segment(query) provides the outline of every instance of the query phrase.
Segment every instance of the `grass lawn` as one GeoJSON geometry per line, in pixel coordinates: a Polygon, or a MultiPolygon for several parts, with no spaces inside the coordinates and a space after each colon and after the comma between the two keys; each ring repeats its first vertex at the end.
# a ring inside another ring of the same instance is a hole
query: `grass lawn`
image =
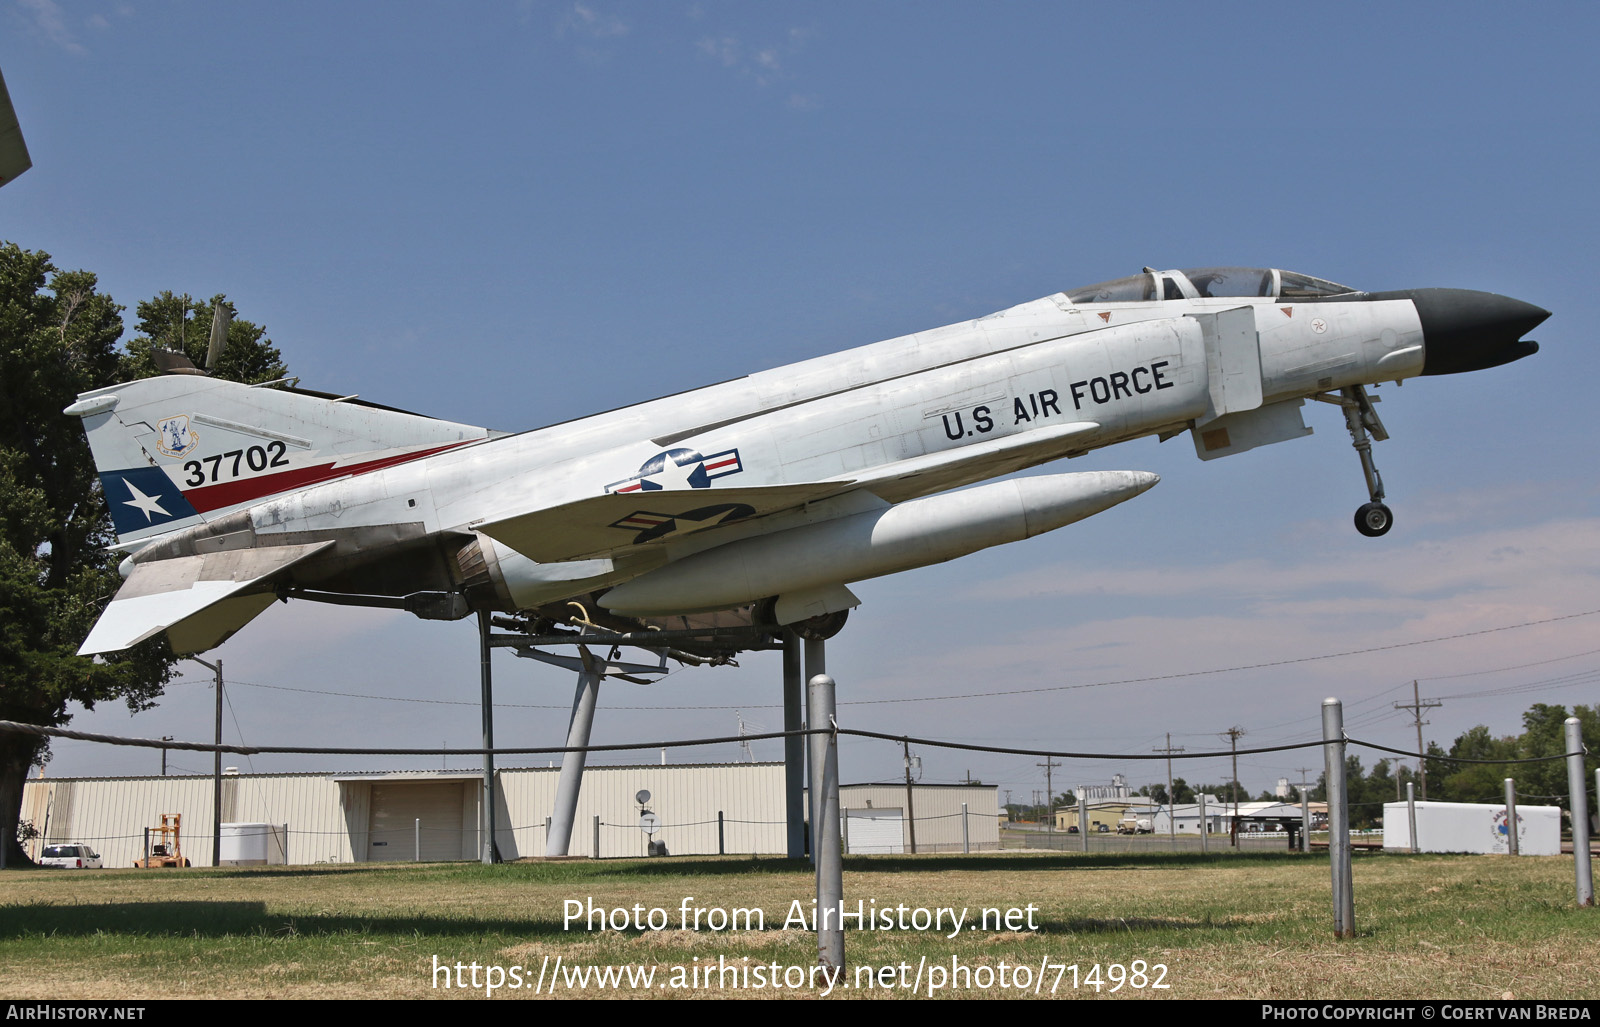
{"type": "MultiPolygon", "coordinates": [[[[168,997],[482,998],[492,965],[501,975],[496,997],[534,997],[557,980],[559,997],[788,997],[822,990],[790,986],[816,962],[815,935],[784,920],[797,910],[809,918],[815,889],[808,865],[774,858],[687,858],[635,861],[364,865],[169,871],[9,871],[0,875],[0,998],[122,999],[168,997]],[[652,908],[662,929],[592,929],[562,920],[569,900],[648,919],[652,908]],[[600,966],[655,970],[651,986],[580,987],[572,975],[600,966]],[[710,930],[716,911],[761,909],[763,929],[710,930]],[[682,930],[680,908],[701,909],[701,930],[682,930]],[[735,969],[706,985],[704,967],[735,969]]],[[[898,921],[898,907],[966,911],[962,928],[916,929],[846,930],[846,980],[832,994],[880,997],[948,995],[1133,998],[1600,998],[1600,910],[1575,908],[1572,859],[1372,854],[1354,859],[1358,938],[1333,938],[1328,860],[1286,853],[1100,854],[1006,852],[971,856],[847,857],[845,899],[898,921]],[[986,907],[1022,929],[974,924],[986,907]],[[893,966],[868,987],[866,973],[893,966]]]]}

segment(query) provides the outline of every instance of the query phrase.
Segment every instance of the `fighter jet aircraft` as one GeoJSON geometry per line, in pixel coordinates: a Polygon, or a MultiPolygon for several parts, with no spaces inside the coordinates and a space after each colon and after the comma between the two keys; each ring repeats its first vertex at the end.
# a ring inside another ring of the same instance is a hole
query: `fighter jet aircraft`
{"type": "Polygon", "coordinates": [[[125,582],[79,651],[87,655],[122,650],[164,631],[177,653],[211,649],[280,598],[404,608],[424,618],[456,619],[481,610],[518,612],[537,623],[631,630],[721,622],[831,634],[859,601],[847,585],[1050,531],[1128,500],[1156,484],[1156,475],[1138,471],[1059,473],[964,487],[1138,437],[1188,434],[1205,461],[1310,434],[1302,415],[1306,399],[1338,405],[1359,455],[1369,495],[1354,519],[1363,535],[1382,536],[1393,523],[1370,447],[1387,436],[1366,385],[1490,368],[1536,352],[1524,338],[1549,312],[1505,296],[1450,288],[1368,292],[1278,269],[1218,267],[1154,271],[1054,294],[995,314],[510,436],[279,383],[251,387],[211,378],[196,368],[85,393],[65,412],[82,417],[119,538],[125,582]]]}

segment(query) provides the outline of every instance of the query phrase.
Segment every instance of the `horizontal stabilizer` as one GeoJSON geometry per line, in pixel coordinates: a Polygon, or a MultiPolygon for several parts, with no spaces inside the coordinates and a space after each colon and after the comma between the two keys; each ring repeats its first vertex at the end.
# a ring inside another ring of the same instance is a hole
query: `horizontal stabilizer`
{"type": "Polygon", "coordinates": [[[80,656],[123,651],[166,630],[175,653],[199,652],[216,646],[271,604],[273,595],[259,588],[267,580],[336,543],[330,542],[236,550],[134,563],[134,571],[113,599],[79,650],[80,656]]]}
{"type": "Polygon", "coordinates": [[[32,166],[31,159],[21,132],[16,113],[2,76],[0,78],[0,185],[7,183],[32,166]]]}
{"type": "Polygon", "coordinates": [[[742,519],[775,513],[847,491],[856,484],[851,480],[737,488],[713,488],[605,494],[472,527],[540,563],[583,559],[625,552],[638,546],[661,542],[742,519]]]}

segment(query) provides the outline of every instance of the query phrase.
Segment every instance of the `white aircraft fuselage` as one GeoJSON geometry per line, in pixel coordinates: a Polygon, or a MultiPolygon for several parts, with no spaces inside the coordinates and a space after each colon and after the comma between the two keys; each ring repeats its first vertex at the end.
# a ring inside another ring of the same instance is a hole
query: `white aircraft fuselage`
{"type": "Polygon", "coordinates": [[[1383,534],[1391,523],[1369,444],[1386,436],[1363,385],[1495,366],[1537,350],[1520,336],[1549,315],[1538,307],[1492,294],[1450,289],[1368,294],[1270,269],[1219,268],[1144,274],[1039,299],[989,315],[512,436],[279,387],[245,387],[189,372],[87,392],[67,411],[83,416],[121,542],[130,550],[124,585],[81,651],[122,650],[165,629],[178,652],[216,645],[277,598],[292,596],[405,607],[422,616],[452,618],[480,609],[538,612],[549,620],[607,618],[619,628],[717,610],[745,610],[758,625],[817,624],[858,604],[847,584],[1044,532],[1105,509],[1152,487],[1156,476],[1137,470],[1056,474],[948,491],[1141,436],[1191,433],[1198,456],[1210,459],[1309,434],[1300,415],[1306,398],[1340,404],[1368,475],[1369,499],[1356,518],[1364,534],[1383,534]]]}

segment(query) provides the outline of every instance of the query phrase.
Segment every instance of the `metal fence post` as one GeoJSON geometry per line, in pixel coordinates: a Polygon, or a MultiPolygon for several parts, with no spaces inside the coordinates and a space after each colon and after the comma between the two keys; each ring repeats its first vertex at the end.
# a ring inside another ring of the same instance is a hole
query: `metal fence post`
{"type": "Polygon", "coordinates": [[[414,819],[414,861],[421,862],[420,851],[420,818],[414,819]]]}
{"type": "Polygon", "coordinates": [[[1209,845],[1208,838],[1209,834],[1208,813],[1204,793],[1199,791],[1196,795],[1197,801],[1197,811],[1199,820],[1200,844],[1201,854],[1208,853],[1209,845]]]}
{"type": "Polygon", "coordinates": [[[1407,781],[1406,786],[1408,822],[1410,843],[1409,848],[1412,853],[1420,852],[1421,848],[1419,843],[1415,801],[1415,782],[1407,781]]]}
{"type": "Polygon", "coordinates": [[[1311,820],[1309,812],[1309,804],[1308,793],[1304,786],[1304,779],[1302,776],[1302,785],[1300,790],[1302,813],[1302,822],[1299,843],[1299,848],[1302,853],[1309,853],[1309,836],[1311,829],[1311,820]]]}
{"type": "Polygon", "coordinates": [[[1079,795],[1078,800],[1078,825],[1082,850],[1085,854],[1089,852],[1089,838],[1088,805],[1086,797],[1079,795]]]}
{"type": "Polygon", "coordinates": [[[1335,698],[1326,698],[1322,705],[1325,768],[1329,807],[1329,844],[1332,881],[1334,928],[1336,937],[1354,937],[1353,885],[1351,870],[1352,851],[1350,842],[1346,782],[1345,745],[1341,702],[1335,698]]]}
{"type": "Polygon", "coordinates": [[[962,802],[962,822],[963,850],[964,854],[970,854],[970,839],[968,819],[968,803],[962,802]]]}
{"type": "Polygon", "coordinates": [[[816,873],[816,902],[818,963],[830,976],[843,971],[844,959],[842,868],[842,846],[840,816],[837,736],[830,731],[836,725],[835,681],[827,674],[817,674],[809,680],[809,708],[812,713],[811,727],[829,732],[810,736],[810,748],[820,787],[812,802],[814,850],[813,857],[816,873]]]}
{"type": "Polygon", "coordinates": [[[1514,779],[1508,777],[1504,779],[1504,785],[1507,825],[1508,853],[1512,856],[1519,856],[1518,821],[1516,803],[1516,792],[1514,779]]]}
{"type": "Polygon", "coordinates": [[[1595,904],[1590,855],[1588,815],[1581,722],[1574,716],[1565,720],[1565,736],[1568,755],[1568,770],[1574,846],[1577,905],[1591,907],[1595,904]]]}
{"type": "Polygon", "coordinates": [[[593,815],[593,858],[597,859],[601,858],[601,820],[599,815],[593,815]]]}
{"type": "Polygon", "coordinates": [[[725,855],[725,835],[724,812],[719,810],[717,816],[718,855],[725,855]]]}

